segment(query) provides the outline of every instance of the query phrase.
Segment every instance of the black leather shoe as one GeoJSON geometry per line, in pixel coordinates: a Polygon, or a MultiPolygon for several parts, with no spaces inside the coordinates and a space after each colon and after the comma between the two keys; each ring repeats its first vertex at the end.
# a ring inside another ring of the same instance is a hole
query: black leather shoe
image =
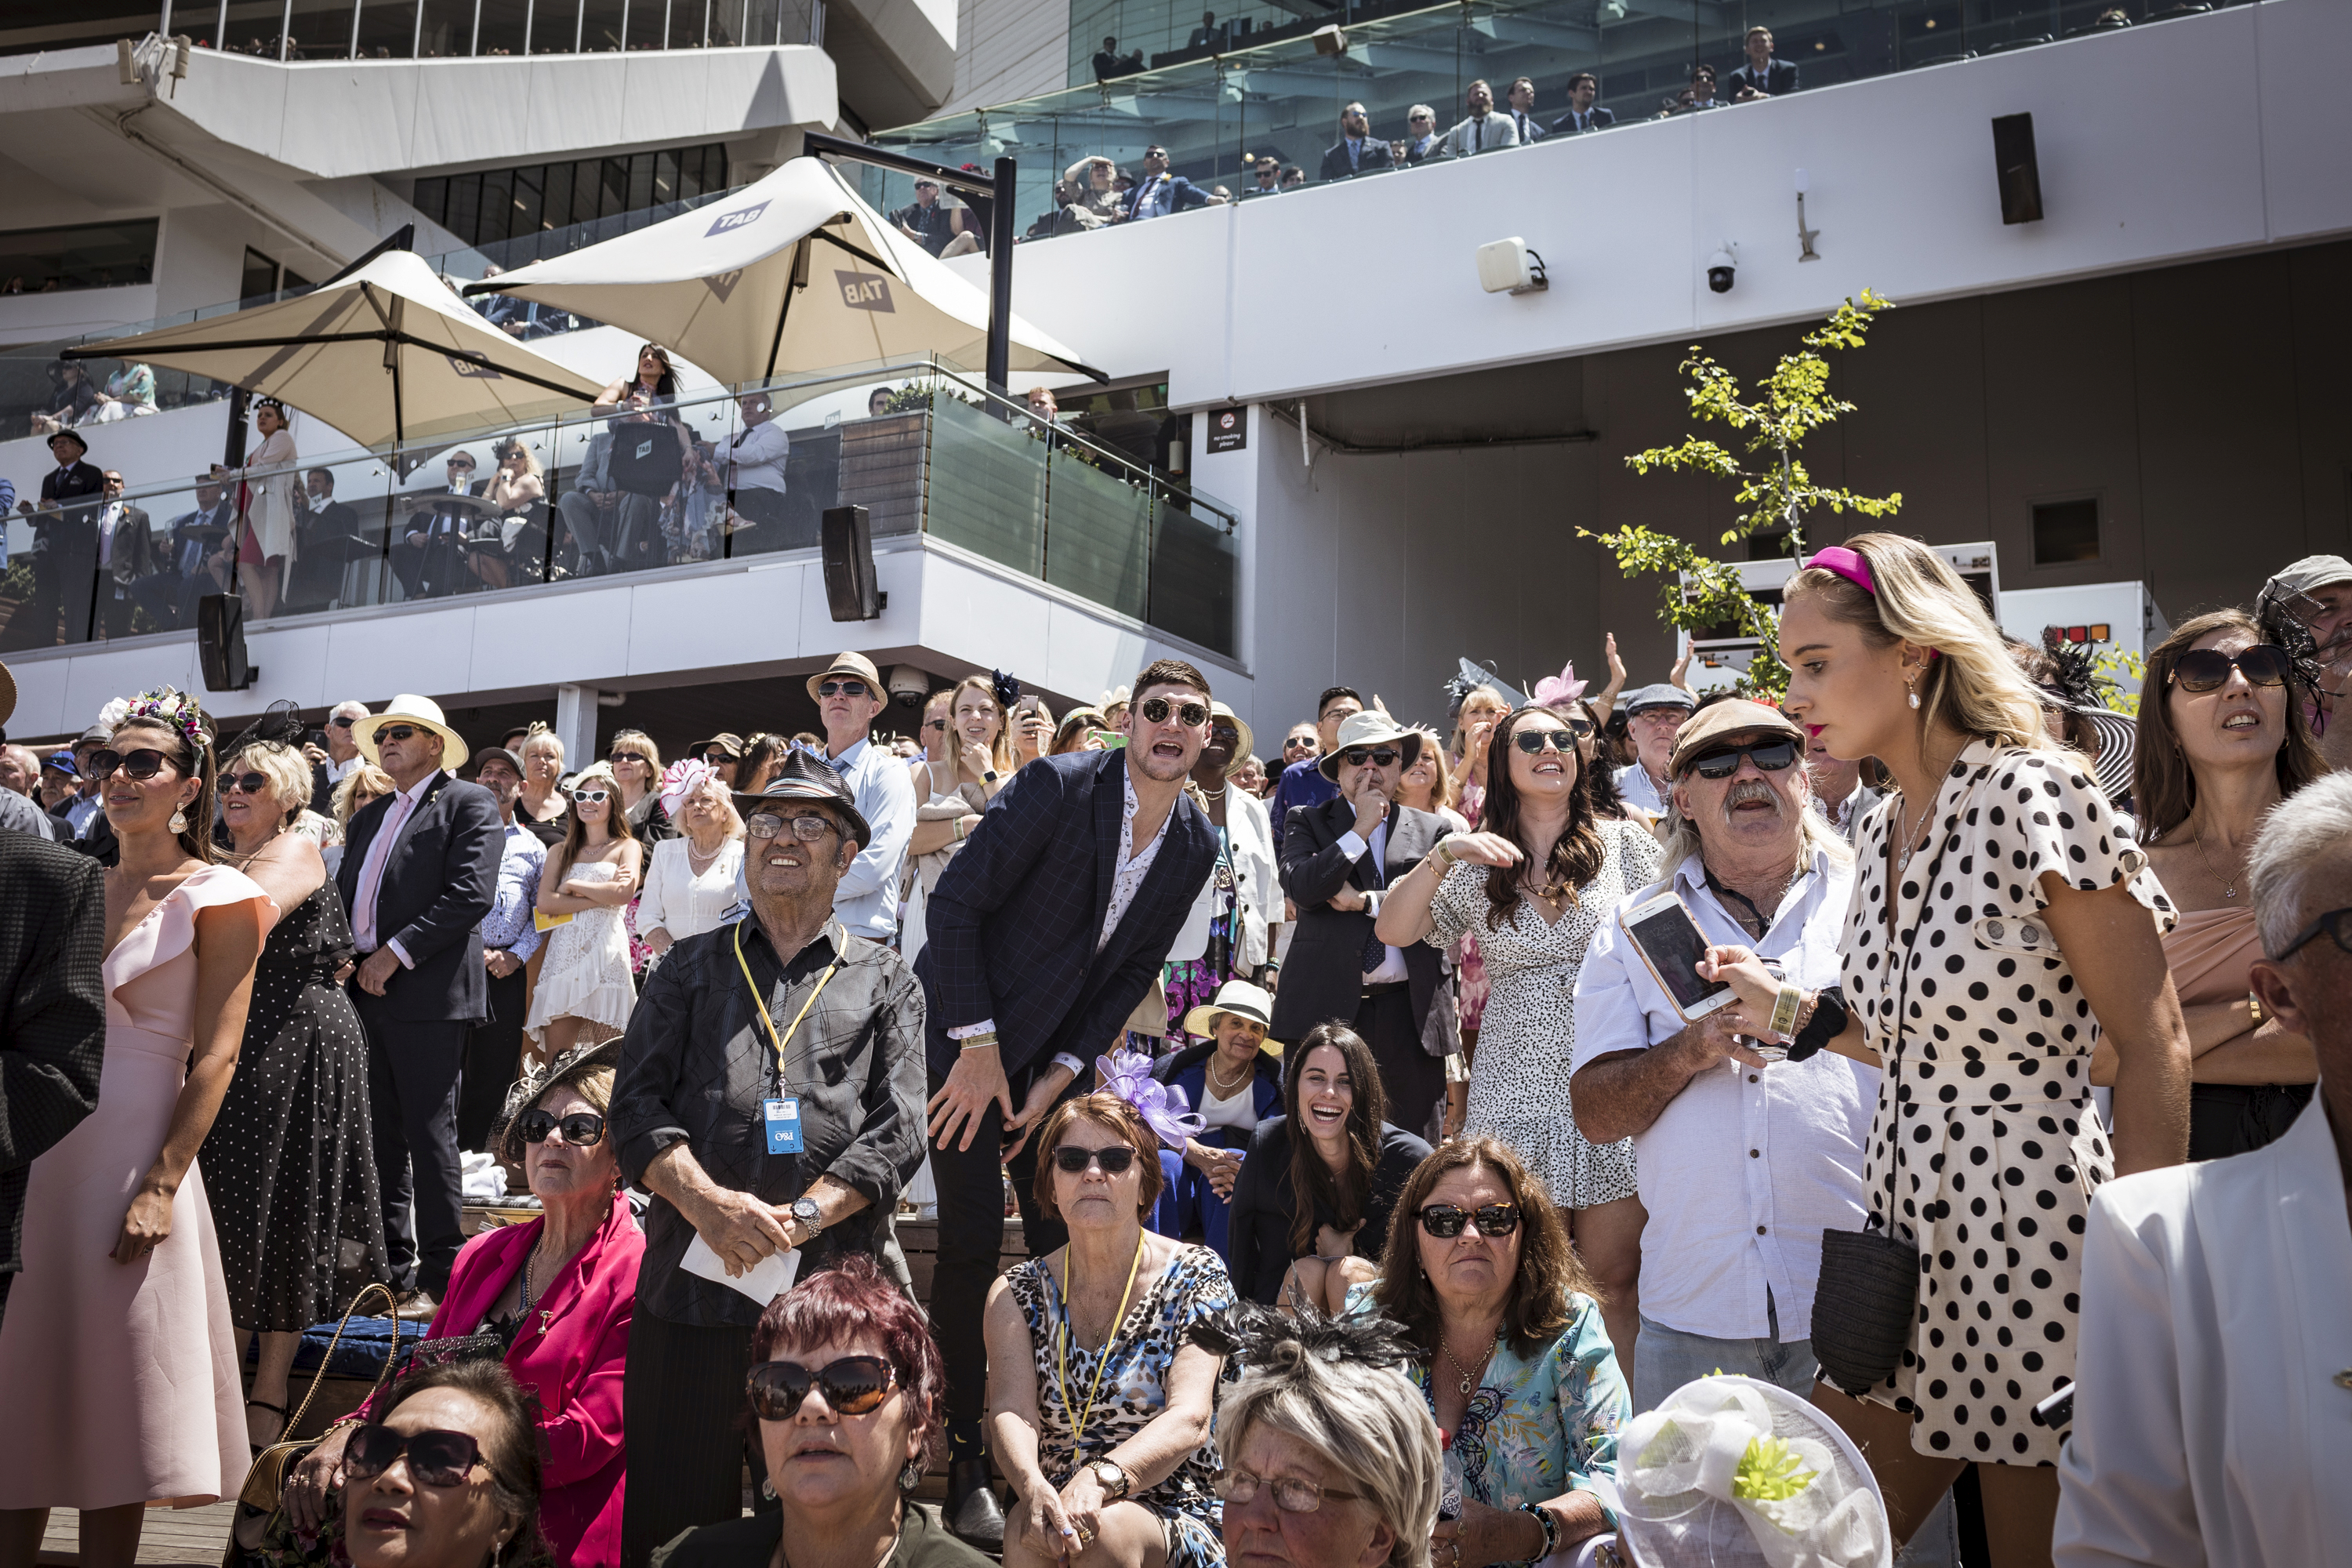
{"type": "Polygon", "coordinates": [[[966,1544],[993,1556],[1002,1552],[1005,1528],[1004,1514],[993,1491],[989,1460],[982,1458],[951,1462],[945,1513],[950,1531],[966,1544]]]}

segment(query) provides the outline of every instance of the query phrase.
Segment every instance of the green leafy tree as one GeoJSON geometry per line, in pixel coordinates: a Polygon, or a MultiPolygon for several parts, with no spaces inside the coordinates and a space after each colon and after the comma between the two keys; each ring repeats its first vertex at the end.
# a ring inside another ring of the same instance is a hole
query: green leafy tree
{"type": "MultiPolygon", "coordinates": [[[[1736,483],[1735,500],[1744,510],[1720,542],[1730,547],[1759,534],[1785,531],[1787,553],[1803,558],[1807,513],[1816,508],[1882,520],[1897,512],[1903,496],[1873,497],[1816,483],[1799,455],[1805,438],[1856,407],[1830,393],[1829,350],[1863,348],[1873,317],[1893,304],[1867,289],[1844,301],[1752,391],[1696,344],[1679,368],[1689,379],[1688,400],[1696,422],[1729,426],[1728,442],[1693,433],[1677,446],[1647,449],[1625,458],[1635,473],[1695,473],[1736,483]]],[[[1609,550],[1626,576],[1660,573],[1662,618],[1685,632],[1733,626],[1762,642],[1740,684],[1742,693],[1777,705],[1786,693],[1788,672],[1776,658],[1777,614],[1744,588],[1735,565],[1708,557],[1678,537],[1645,526],[1631,525],[1604,533],[1579,531],[1609,550]]]]}

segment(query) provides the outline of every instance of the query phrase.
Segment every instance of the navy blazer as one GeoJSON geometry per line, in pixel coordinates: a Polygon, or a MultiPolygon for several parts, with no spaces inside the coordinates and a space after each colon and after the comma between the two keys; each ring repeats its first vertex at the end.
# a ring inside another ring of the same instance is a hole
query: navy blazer
{"type": "MultiPolygon", "coordinates": [[[[1217,1047],[1213,1040],[1201,1042],[1159,1060],[1151,1068],[1154,1079],[1182,1091],[1191,1110],[1199,1111],[1206,1095],[1206,1065],[1217,1047]]],[[[1283,1064],[1281,1058],[1263,1048],[1255,1058],[1253,1109],[1259,1123],[1281,1113],[1283,1064]]],[[[1246,1147],[1250,1133],[1228,1126],[1207,1129],[1202,1141],[1213,1147],[1246,1147]]]]}
{"type": "Polygon", "coordinates": [[[960,1048],[945,1031],[994,1019],[1002,1060],[1016,1094],[1026,1089],[1026,1071],[1066,1051],[1087,1062],[1121,1042],[1126,1020],[1151,984],[1214,865],[1217,836],[1202,812],[1184,795],[1178,798],[1150,869],[1108,945],[1095,952],[1111,897],[1124,810],[1124,749],[1045,758],[1025,765],[996,797],[926,900],[927,941],[915,967],[925,989],[927,1056],[931,1071],[943,1077],[952,1069],[960,1048]]]}
{"type": "Polygon", "coordinates": [[[1799,90],[1798,67],[1792,62],[1772,58],[1760,80],[1751,66],[1743,63],[1725,79],[1722,92],[1726,100],[1735,100],[1742,88],[1752,88],[1770,97],[1778,97],[1799,90]]]}
{"type": "MultiPolygon", "coordinates": [[[[480,923],[493,906],[505,836],[501,816],[491,792],[443,773],[426,790],[390,851],[377,893],[375,932],[380,944],[396,938],[415,966],[394,971],[380,1005],[393,1020],[478,1022],[488,1016],[480,923]]],[[[374,800],[352,817],[337,878],[338,890],[356,926],[359,882],[371,844],[390,812],[393,796],[374,800]]]]}
{"type": "Polygon", "coordinates": [[[1391,167],[1393,162],[1391,151],[1386,140],[1368,135],[1363,140],[1357,164],[1350,167],[1344,136],[1322,155],[1319,178],[1327,182],[1357,174],[1386,170],[1391,167]]]}

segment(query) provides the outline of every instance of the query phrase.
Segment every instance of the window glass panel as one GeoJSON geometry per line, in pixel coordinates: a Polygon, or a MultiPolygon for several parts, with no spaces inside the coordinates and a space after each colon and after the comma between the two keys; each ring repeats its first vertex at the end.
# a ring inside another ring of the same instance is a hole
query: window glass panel
{"type": "Polygon", "coordinates": [[[45,228],[0,234],[0,279],[7,293],[53,291],[151,282],[157,222],[150,219],[111,224],[45,228]]]}
{"type": "Polygon", "coordinates": [[[473,0],[420,0],[423,16],[418,51],[419,58],[444,58],[467,55],[470,46],[473,14],[473,0]]]}
{"type": "Polygon", "coordinates": [[[347,58],[351,50],[354,5],[352,0],[292,0],[289,59],[317,59],[347,58]]]}
{"type": "Polygon", "coordinates": [[[627,47],[634,50],[658,49],[663,45],[667,6],[664,0],[629,0],[626,28],[627,47]]]}
{"type": "Polygon", "coordinates": [[[415,0],[363,0],[359,13],[359,55],[365,58],[403,58],[410,57],[415,39],[415,0]]]}
{"type": "Polygon", "coordinates": [[[625,197],[621,211],[634,212],[651,205],[654,170],[654,153],[643,153],[631,157],[626,163],[627,177],[625,197]]]}
{"type": "Polygon", "coordinates": [[[700,47],[703,44],[705,18],[712,0],[670,0],[668,47],[675,48],[700,47]]]}
{"type": "Polygon", "coordinates": [[[519,55],[528,52],[525,41],[526,28],[531,26],[530,0],[481,0],[477,53],[484,56],[519,55]]]}
{"type": "Polygon", "coordinates": [[[479,241],[482,177],[478,173],[450,177],[449,198],[445,226],[465,244],[473,245],[479,241]]]}
{"type": "Polygon", "coordinates": [[[584,0],[582,48],[589,53],[617,50],[621,46],[625,0],[584,0]]]}
{"type": "Polygon", "coordinates": [[[654,170],[651,200],[653,204],[667,203],[678,198],[678,153],[672,150],[661,150],[654,153],[654,170]]]}
{"type": "Polygon", "coordinates": [[[417,180],[411,203],[424,217],[437,224],[445,222],[448,182],[446,177],[432,177],[417,180]]]}
{"type": "MultiPolygon", "coordinates": [[[[780,29],[784,8],[783,0],[749,0],[746,19],[741,36],[746,43],[761,46],[772,45],[780,41],[780,29]]],[[[802,41],[796,37],[792,42],[802,41]]]]}
{"type": "Polygon", "coordinates": [[[274,260],[249,247],[245,250],[239,293],[240,301],[260,299],[274,294],[278,286],[278,268],[274,260]]]}

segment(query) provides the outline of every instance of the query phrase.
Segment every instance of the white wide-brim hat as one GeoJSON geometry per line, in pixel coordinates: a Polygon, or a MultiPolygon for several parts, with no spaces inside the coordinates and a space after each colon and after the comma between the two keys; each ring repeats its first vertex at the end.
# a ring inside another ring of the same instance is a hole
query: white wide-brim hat
{"type": "Polygon", "coordinates": [[[454,773],[465,764],[470,754],[467,742],[446,723],[441,707],[428,698],[414,694],[396,695],[383,711],[353,723],[353,741],[359,751],[372,765],[382,765],[374,737],[377,729],[397,722],[405,722],[438,734],[446,743],[440,767],[454,773]]]}

